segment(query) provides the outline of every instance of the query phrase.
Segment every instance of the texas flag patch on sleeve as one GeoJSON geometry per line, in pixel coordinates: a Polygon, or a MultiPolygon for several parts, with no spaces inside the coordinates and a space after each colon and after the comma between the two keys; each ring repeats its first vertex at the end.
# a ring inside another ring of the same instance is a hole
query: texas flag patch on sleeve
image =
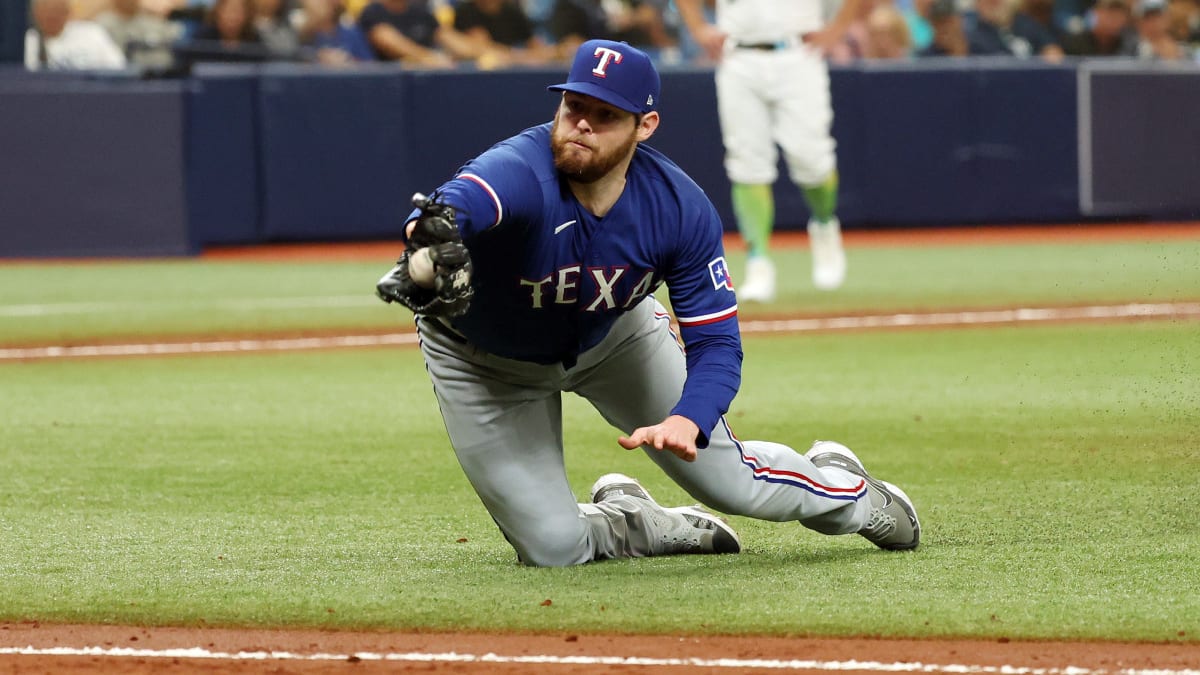
{"type": "Polygon", "coordinates": [[[709,263],[708,266],[715,289],[723,289],[734,290],[734,284],[724,257],[718,257],[709,263]]]}

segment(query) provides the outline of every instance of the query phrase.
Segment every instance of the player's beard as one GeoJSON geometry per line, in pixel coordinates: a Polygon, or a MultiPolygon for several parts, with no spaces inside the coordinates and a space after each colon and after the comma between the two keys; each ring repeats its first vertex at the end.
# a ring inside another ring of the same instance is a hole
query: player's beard
{"type": "Polygon", "coordinates": [[[572,140],[565,135],[561,136],[558,118],[553,121],[551,137],[551,145],[556,168],[571,180],[581,183],[592,183],[605,176],[625,159],[637,144],[637,126],[631,130],[628,137],[617,146],[606,152],[590,144],[585,143],[591,151],[585,151],[573,145],[572,140]]]}

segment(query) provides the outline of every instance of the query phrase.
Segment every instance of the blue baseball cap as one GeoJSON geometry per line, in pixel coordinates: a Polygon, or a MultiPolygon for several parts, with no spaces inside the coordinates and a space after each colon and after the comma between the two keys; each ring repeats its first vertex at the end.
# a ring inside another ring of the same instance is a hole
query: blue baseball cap
{"type": "Polygon", "coordinates": [[[660,77],[648,55],[626,43],[606,40],[590,40],[582,44],[577,51],[566,83],[549,86],[550,91],[569,91],[594,97],[621,109],[634,113],[647,113],[656,109],[660,92],[660,77]]]}

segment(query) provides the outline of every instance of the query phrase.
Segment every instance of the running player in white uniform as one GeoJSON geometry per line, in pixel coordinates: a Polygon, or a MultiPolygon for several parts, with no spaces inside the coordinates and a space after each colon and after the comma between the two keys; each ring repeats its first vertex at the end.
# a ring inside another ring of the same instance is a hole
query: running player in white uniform
{"type": "Polygon", "coordinates": [[[377,288],[381,297],[416,310],[421,347],[454,451],[471,484],[523,564],[561,567],[599,559],[683,553],[734,553],[742,548],[735,532],[721,519],[697,507],[662,508],[633,478],[614,473],[600,478],[592,488],[591,503],[578,504],[565,473],[561,393],[570,391],[586,399],[622,434],[617,442],[627,449],[643,448],[649,458],[695,499],[716,510],[774,521],[793,521],[826,534],[860,533],[884,549],[912,549],[919,543],[919,525],[911,503],[901,490],[868,476],[855,455],[839,443],[819,442],[805,455],[778,443],[738,440],[723,417],[740,385],[741,347],[734,288],[725,264],[720,217],[699,187],[664,155],[642,144],[658,129],[659,76],[646,54],[623,43],[595,40],[580,46],[567,82],[550,88],[563,93],[553,120],[503,141],[469,162],[415,211],[407,226],[410,248],[377,288]],[[653,292],[666,284],[685,350],[653,292]]]}
{"type": "Polygon", "coordinates": [[[739,230],[748,248],[746,274],[739,282],[738,297],[744,301],[771,301],[775,295],[775,267],[769,256],[769,241],[775,221],[772,187],[777,178],[778,146],[782,151],[793,182],[801,188],[811,213],[808,228],[813,262],[812,281],[819,290],[835,290],[843,284],[847,268],[836,211],[838,183],[834,140],[831,135],[833,115],[824,51],[835,43],[848,26],[860,0],[845,0],[831,23],[823,29],[822,0],[717,0],[716,24],[708,23],[700,0],[677,0],[679,11],[694,39],[717,64],[716,89],[725,156],[725,169],[732,186],[732,202],[739,230]]]}

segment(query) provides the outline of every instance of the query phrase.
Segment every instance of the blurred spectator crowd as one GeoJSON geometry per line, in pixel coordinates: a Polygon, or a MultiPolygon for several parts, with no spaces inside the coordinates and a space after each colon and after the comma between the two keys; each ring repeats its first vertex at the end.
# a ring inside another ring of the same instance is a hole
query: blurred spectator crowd
{"type": "MultiPolygon", "coordinates": [[[[672,0],[30,0],[30,24],[25,43],[25,64],[28,69],[134,69],[165,75],[184,73],[199,61],[294,61],[344,67],[375,61],[396,62],[412,67],[492,69],[567,63],[581,41],[599,37],[624,41],[644,49],[662,64],[705,63],[705,57],[684,29],[672,0]]],[[[866,59],[906,60],[939,57],[994,56],[1055,62],[1069,56],[1113,56],[1148,60],[1200,62],[1200,0],[866,0],[842,39],[828,54],[830,62],[844,64],[866,59]]],[[[838,0],[794,0],[824,2],[826,15],[831,17],[838,0]]]]}

